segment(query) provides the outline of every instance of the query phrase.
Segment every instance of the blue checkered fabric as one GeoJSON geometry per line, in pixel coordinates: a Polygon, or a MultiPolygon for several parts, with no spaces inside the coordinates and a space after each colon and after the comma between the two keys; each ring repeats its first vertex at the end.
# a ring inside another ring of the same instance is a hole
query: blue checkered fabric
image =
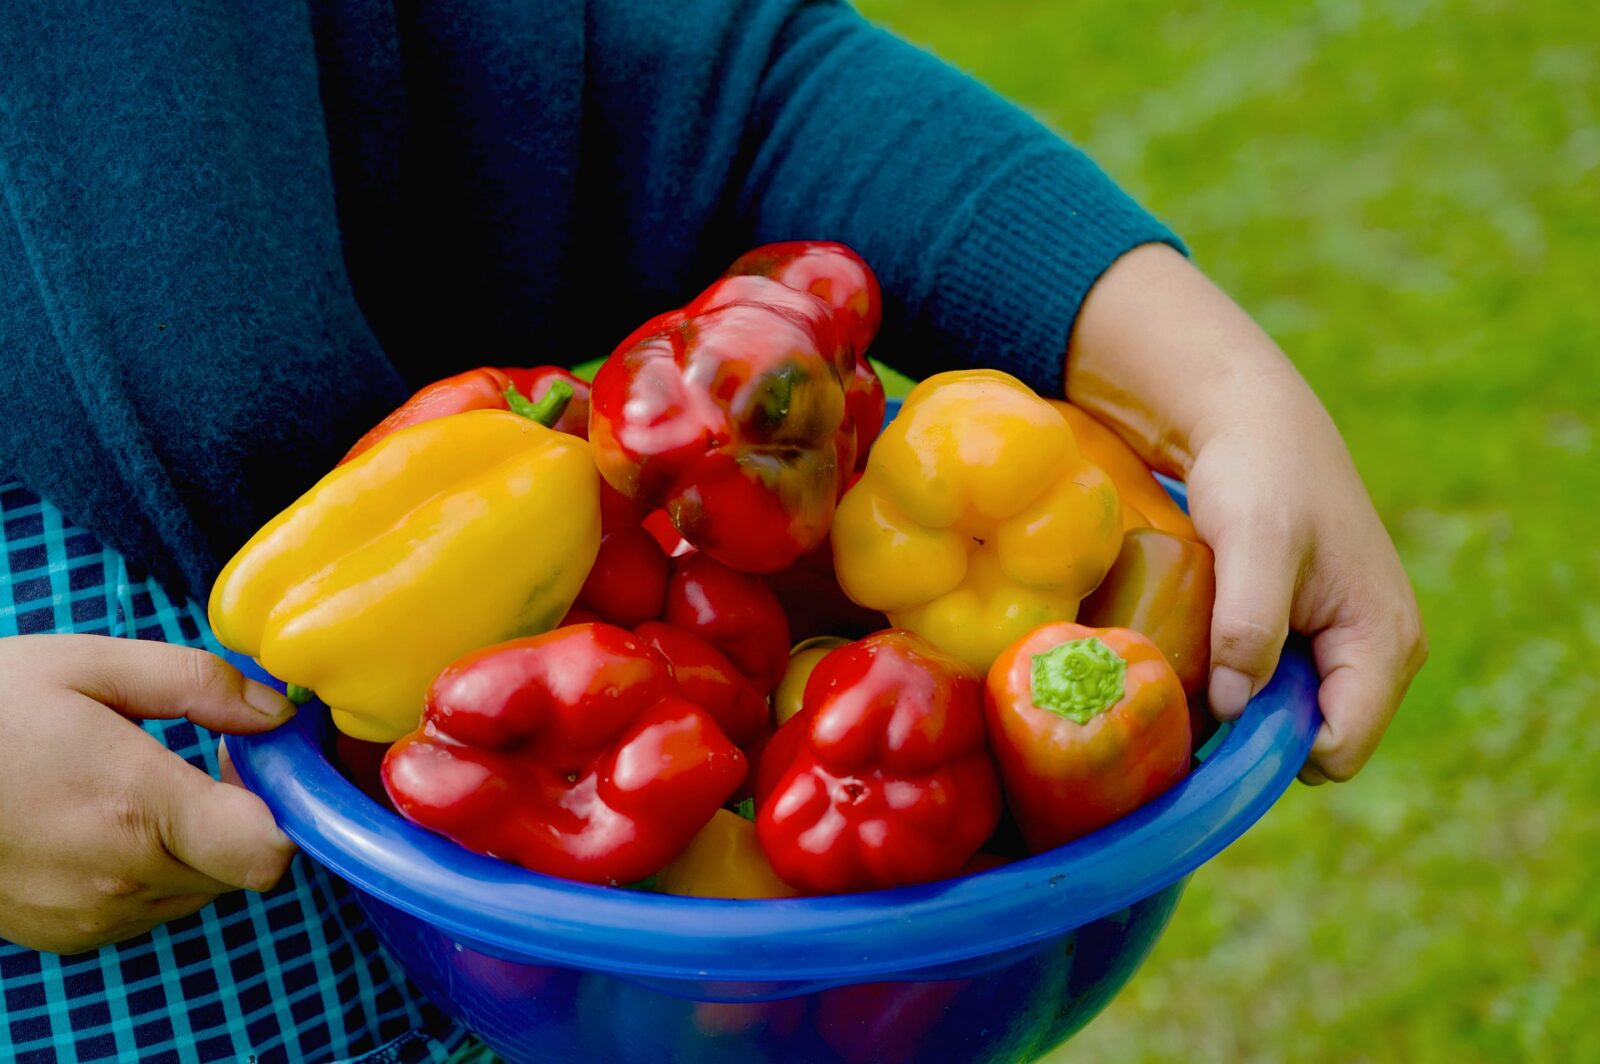
{"type": "MultiPolygon", "coordinates": [[[[348,887],[302,856],[277,888],[265,895],[236,891],[198,913],[112,947],[74,956],[43,954],[0,940],[0,1061],[30,1064],[116,1060],[158,1064],[216,1061],[303,1062],[362,1060],[381,1064],[462,1059],[482,1055],[481,1047],[421,995],[383,951],[348,887]]],[[[19,484],[0,480],[0,635],[69,632],[158,640],[218,650],[202,606],[171,599],[156,582],[131,573],[124,560],[19,484]]],[[[195,766],[217,775],[216,737],[182,719],[144,723],[146,731],[195,766]]]]}

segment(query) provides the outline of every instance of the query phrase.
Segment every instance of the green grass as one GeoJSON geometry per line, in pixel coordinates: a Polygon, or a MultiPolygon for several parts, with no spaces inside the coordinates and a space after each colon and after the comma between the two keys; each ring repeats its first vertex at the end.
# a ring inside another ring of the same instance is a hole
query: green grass
{"type": "Polygon", "coordinates": [[[1197,875],[1166,937],[1122,998],[1052,1061],[1345,1061],[1600,1060],[1600,667],[1600,175],[1600,42],[1588,5],[1561,1],[1274,2],[862,0],[863,11],[997,87],[1082,146],[1189,241],[1199,263],[1263,322],[1296,361],[1340,423],[1418,588],[1434,651],[1377,758],[1353,784],[1314,791],[1296,787],[1251,833],[1197,875]]]}

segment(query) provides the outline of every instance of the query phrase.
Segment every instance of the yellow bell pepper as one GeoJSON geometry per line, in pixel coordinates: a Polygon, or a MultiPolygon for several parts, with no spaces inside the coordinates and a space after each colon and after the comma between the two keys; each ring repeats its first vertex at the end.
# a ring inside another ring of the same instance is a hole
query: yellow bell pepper
{"type": "Polygon", "coordinates": [[[1011,643],[1040,624],[1074,619],[1079,602],[1097,586],[1117,556],[1123,534],[1119,495],[1107,475],[1083,456],[1064,417],[1017,379],[996,370],[941,373],[918,385],[876,443],[864,474],[840,502],[831,535],[840,586],[858,604],[886,612],[896,626],[908,628],[982,672],[1011,643]]]}
{"type": "Polygon", "coordinates": [[[655,876],[655,889],[662,893],[687,896],[744,899],[797,897],[800,893],[777,876],[759,845],[754,823],[727,809],[719,809],[679,856],[655,876]]]}
{"type": "Polygon", "coordinates": [[[848,643],[849,639],[833,636],[817,636],[803,641],[792,648],[787,668],[772,696],[775,723],[780,726],[799,713],[802,707],[806,684],[818,663],[833,650],[848,643]]]}
{"type": "Polygon", "coordinates": [[[427,685],[444,666],[471,650],[554,627],[574,600],[597,553],[600,529],[598,476],[586,442],[509,411],[480,410],[443,417],[397,431],[352,461],[335,469],[256,533],[222,570],[209,601],[209,621],[222,644],[255,657],[273,676],[318,692],[340,731],[359,739],[390,743],[418,726],[427,685]]]}

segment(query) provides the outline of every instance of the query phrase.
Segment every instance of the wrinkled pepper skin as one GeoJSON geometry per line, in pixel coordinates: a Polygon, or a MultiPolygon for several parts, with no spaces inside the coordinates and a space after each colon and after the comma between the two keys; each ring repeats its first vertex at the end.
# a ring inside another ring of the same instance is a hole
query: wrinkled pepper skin
{"type": "Polygon", "coordinates": [[[765,277],[739,276],[719,280],[686,307],[654,318],[615,350],[600,369],[593,385],[589,432],[600,473],[621,493],[653,509],[664,509],[686,540],[730,566],[752,572],[776,572],[824,540],[838,498],[855,459],[855,436],[845,401],[845,383],[855,374],[849,344],[840,337],[831,307],[818,298],[765,277]]]}
{"type": "Polygon", "coordinates": [[[791,639],[786,615],[775,596],[759,577],[727,567],[706,554],[696,552],[674,559],[662,620],[699,637],[725,655],[763,697],[775,690],[787,667],[791,639]]]}
{"type": "Polygon", "coordinates": [[[1178,678],[1156,645],[1138,632],[1120,628],[1096,629],[1073,623],[1053,623],[1033,630],[998,657],[986,681],[985,703],[990,742],[1001,768],[1009,808],[1032,852],[1043,852],[1111,823],[1166,791],[1187,773],[1191,754],[1189,710],[1178,678]]]}
{"type": "Polygon", "coordinates": [[[1214,555],[1208,546],[1153,528],[1137,528],[1125,534],[1121,551],[1101,585],[1082,604],[1077,621],[1095,628],[1125,627],[1143,634],[1159,647],[1175,671],[1186,694],[1193,696],[1204,687],[1208,677],[1212,614],[1216,591],[1214,555]]]}
{"type": "Polygon", "coordinates": [[[518,395],[534,403],[543,399],[556,380],[565,381],[572,391],[572,397],[566,408],[551,427],[558,431],[586,438],[590,385],[566,370],[556,366],[539,366],[526,369],[479,367],[425,386],[361,437],[338,464],[346,464],[368,450],[380,440],[403,428],[445,416],[476,410],[509,410],[508,389],[515,388],[518,395]]]}
{"type": "Polygon", "coordinates": [[[689,844],[686,849],[657,875],[654,888],[661,893],[687,896],[744,899],[796,897],[800,893],[777,876],[759,845],[754,823],[727,809],[719,809],[689,844]]]}
{"type": "Polygon", "coordinates": [[[1065,401],[1051,400],[1051,405],[1061,412],[1071,426],[1083,455],[1110,477],[1121,498],[1124,510],[1124,528],[1153,527],[1190,541],[1198,541],[1198,535],[1190,518],[1172,499],[1140,457],[1117,433],[1081,408],[1065,401]]]}
{"type": "Polygon", "coordinates": [[[358,739],[390,742],[416,727],[429,683],[440,669],[470,650],[555,626],[571,605],[595,556],[599,535],[598,480],[585,442],[506,411],[472,411],[415,425],[384,438],[356,460],[336,468],[255,534],[223,569],[210,595],[209,621],[222,644],[256,658],[274,676],[318,692],[340,730],[358,739]]]}
{"type": "Polygon", "coordinates": [[[847,380],[846,401],[855,430],[856,466],[863,467],[870,447],[882,427],[886,408],[885,390],[866,355],[882,321],[882,295],[875,275],[860,256],[843,244],[819,241],[793,241],[769,244],[746,253],[731,266],[724,276],[753,275],[768,277],[794,289],[816,295],[832,307],[840,334],[850,343],[854,358],[854,370],[847,380]]]}
{"type": "Polygon", "coordinates": [[[980,681],[974,672],[910,632],[892,629],[831,651],[811,672],[802,712],[780,728],[763,752],[756,797],[758,838],[778,875],[792,885],[815,894],[866,891],[933,881],[956,875],[991,834],[1000,817],[1000,785],[985,740],[980,681]]]}
{"type": "Polygon", "coordinates": [[[996,370],[941,373],[918,384],[875,445],[865,471],[841,502],[831,535],[840,585],[857,604],[886,612],[893,624],[916,632],[981,672],[1009,644],[1037,625],[1074,618],[1080,601],[1098,585],[1119,552],[1122,530],[1119,498],[1107,475],[1084,458],[1064,417],[1017,379],[996,370]]]}
{"type": "Polygon", "coordinates": [[[704,710],[682,698],[665,661],[641,638],[614,626],[594,624],[569,627],[473,652],[443,670],[429,689],[422,727],[395,744],[383,762],[384,783],[396,807],[404,816],[469,848],[544,873],[592,883],[629,884],[655,874],[680,852],[744,780],[745,760],[704,710]]]}
{"type": "Polygon", "coordinates": [[[672,675],[684,697],[707,711],[731,740],[741,747],[767,730],[772,717],[766,699],[721,652],[692,633],[662,622],[653,621],[636,626],[635,632],[655,649],[667,662],[672,675]]]}

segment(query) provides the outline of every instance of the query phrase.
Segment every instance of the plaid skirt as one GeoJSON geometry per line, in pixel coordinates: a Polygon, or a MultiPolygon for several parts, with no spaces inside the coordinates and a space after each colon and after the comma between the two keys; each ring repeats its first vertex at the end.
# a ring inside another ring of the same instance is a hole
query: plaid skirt
{"type": "MultiPolygon", "coordinates": [[[[346,885],[310,861],[298,856],[279,886],[269,893],[232,892],[194,915],[169,923],[141,937],[74,957],[40,953],[0,940],[0,1061],[31,1064],[113,1061],[171,1064],[212,1061],[307,1062],[358,1060],[384,1064],[418,1061],[460,1061],[487,1055],[478,1043],[421,995],[385,953],[346,885]]],[[[123,559],[20,484],[0,475],[0,636],[35,633],[87,633],[176,643],[219,651],[201,604],[171,599],[157,582],[131,574],[123,559]]],[[[143,728],[166,747],[215,777],[218,771],[216,736],[182,719],[143,722],[143,728]]]]}

